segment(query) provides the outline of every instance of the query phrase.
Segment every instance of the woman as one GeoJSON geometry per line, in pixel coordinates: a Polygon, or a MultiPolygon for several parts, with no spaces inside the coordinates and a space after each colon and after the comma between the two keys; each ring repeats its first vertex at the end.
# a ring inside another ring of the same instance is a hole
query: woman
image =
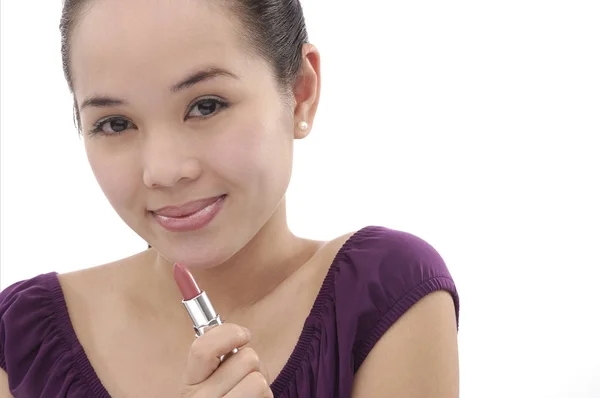
{"type": "Polygon", "coordinates": [[[298,0],[156,0],[66,0],[61,24],[65,76],[74,97],[76,122],[83,136],[90,164],[105,195],[122,219],[152,246],[148,250],[113,263],[66,274],[49,273],[11,285],[0,295],[0,394],[18,397],[384,397],[458,397],[457,321],[459,296],[442,258],[430,245],[413,235],[381,227],[366,227],[325,243],[292,235],[286,223],[285,193],[291,176],[293,141],[308,136],[317,110],[320,92],[320,55],[308,41],[302,11],[298,0]],[[173,278],[173,264],[184,264],[226,321],[197,339],[173,278]],[[237,352],[221,362],[221,356],[237,348],[237,352]]]}

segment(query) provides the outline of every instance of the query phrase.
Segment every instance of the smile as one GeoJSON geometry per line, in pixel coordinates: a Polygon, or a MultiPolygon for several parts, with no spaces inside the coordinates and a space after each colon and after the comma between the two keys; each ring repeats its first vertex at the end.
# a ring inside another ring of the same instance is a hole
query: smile
{"type": "Polygon", "coordinates": [[[150,212],[159,225],[171,232],[184,232],[198,230],[204,227],[210,223],[220,211],[227,195],[220,196],[187,203],[181,206],[169,206],[150,212]]]}

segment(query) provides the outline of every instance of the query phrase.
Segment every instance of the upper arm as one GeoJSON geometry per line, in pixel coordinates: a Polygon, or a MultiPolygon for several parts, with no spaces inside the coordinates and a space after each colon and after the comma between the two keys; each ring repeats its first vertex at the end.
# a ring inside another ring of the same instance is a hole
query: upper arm
{"type": "Polygon", "coordinates": [[[375,345],[366,358],[357,372],[353,387],[352,398],[404,396],[414,398],[459,398],[459,377],[457,331],[454,302],[451,295],[445,291],[437,291],[422,298],[391,326],[375,345]]]}
{"type": "Polygon", "coordinates": [[[0,368],[0,397],[5,397],[10,398],[14,397],[11,394],[9,389],[8,376],[4,369],[0,368]]]}

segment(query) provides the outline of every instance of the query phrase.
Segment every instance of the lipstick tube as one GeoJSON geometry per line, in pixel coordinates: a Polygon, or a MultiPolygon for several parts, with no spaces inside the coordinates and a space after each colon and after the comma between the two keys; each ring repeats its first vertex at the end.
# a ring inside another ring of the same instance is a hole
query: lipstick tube
{"type": "MultiPolygon", "coordinates": [[[[220,325],[223,323],[218,313],[216,312],[209,299],[206,293],[203,290],[200,294],[193,298],[188,300],[181,300],[188,313],[192,321],[196,336],[199,337],[205,334],[208,328],[220,325]]],[[[234,348],[231,352],[220,357],[221,362],[223,361],[231,355],[237,353],[238,349],[234,348]]]]}

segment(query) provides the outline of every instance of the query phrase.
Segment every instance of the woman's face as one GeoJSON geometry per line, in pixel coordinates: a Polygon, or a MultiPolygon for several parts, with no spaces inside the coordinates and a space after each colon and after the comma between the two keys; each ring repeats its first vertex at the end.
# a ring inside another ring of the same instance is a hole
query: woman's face
{"type": "Polygon", "coordinates": [[[293,132],[295,126],[293,110],[283,99],[267,63],[251,53],[240,36],[238,24],[227,11],[213,2],[197,0],[170,1],[166,0],[95,0],[81,16],[72,36],[71,64],[74,92],[79,109],[88,158],[99,184],[115,210],[131,228],[169,260],[205,268],[224,262],[251,240],[280,206],[291,177],[293,132]],[[188,213],[213,202],[217,198],[222,198],[202,213],[180,219],[174,216],[188,213]],[[178,207],[190,203],[190,208],[159,210],[171,206],[178,207]]]}

